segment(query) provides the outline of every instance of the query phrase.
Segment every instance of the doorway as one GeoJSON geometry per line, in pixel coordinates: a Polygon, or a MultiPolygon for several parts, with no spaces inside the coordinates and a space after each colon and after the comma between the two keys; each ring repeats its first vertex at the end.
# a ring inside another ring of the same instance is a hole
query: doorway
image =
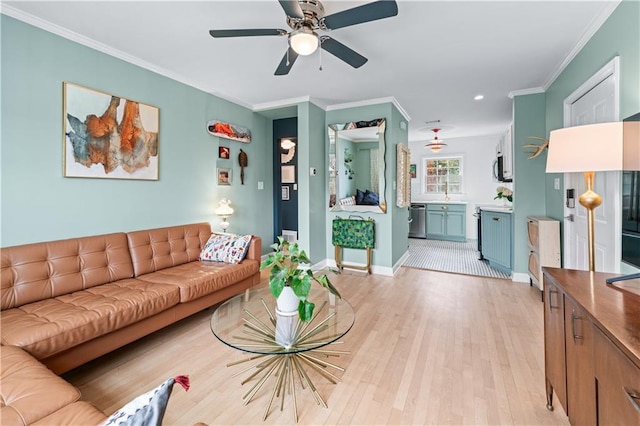
{"type": "Polygon", "coordinates": [[[297,117],[273,120],[273,137],[274,191],[273,195],[274,203],[274,242],[280,236],[291,242],[296,242],[298,233],[298,212],[297,147],[297,117]]]}
{"type": "MultiPolygon", "coordinates": [[[[619,58],[616,57],[595,74],[568,97],[564,100],[564,127],[619,121],[619,58]]],[[[619,262],[621,255],[619,236],[621,227],[620,209],[621,173],[613,172],[599,172],[595,174],[594,191],[602,196],[603,204],[594,210],[595,222],[595,270],[606,272],[619,272],[619,262]]],[[[577,202],[573,208],[566,207],[565,202],[564,215],[564,254],[563,263],[565,268],[588,270],[587,237],[587,210],[577,202]]],[[[583,173],[564,173],[564,189],[573,189],[576,197],[584,192],[586,188],[583,173]]]]}

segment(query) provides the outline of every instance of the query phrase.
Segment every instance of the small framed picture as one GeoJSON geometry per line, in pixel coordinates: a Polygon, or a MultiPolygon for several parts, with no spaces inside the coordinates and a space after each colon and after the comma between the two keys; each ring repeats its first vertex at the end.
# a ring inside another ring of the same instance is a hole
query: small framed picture
{"type": "Polygon", "coordinates": [[[413,180],[414,179],[417,177],[417,173],[416,164],[410,164],[410,176],[413,180]]]}
{"type": "Polygon", "coordinates": [[[284,183],[295,183],[295,166],[293,165],[288,165],[286,166],[281,166],[281,182],[284,183]]]}
{"type": "Polygon", "coordinates": [[[219,149],[219,158],[224,159],[229,159],[230,157],[230,148],[228,147],[220,146],[219,149]]]}
{"type": "Polygon", "coordinates": [[[231,178],[232,170],[229,168],[218,168],[217,171],[217,177],[218,185],[231,185],[231,178]]]}
{"type": "Polygon", "coordinates": [[[290,199],[289,196],[289,186],[282,186],[282,197],[281,197],[283,201],[287,201],[290,199]]]}

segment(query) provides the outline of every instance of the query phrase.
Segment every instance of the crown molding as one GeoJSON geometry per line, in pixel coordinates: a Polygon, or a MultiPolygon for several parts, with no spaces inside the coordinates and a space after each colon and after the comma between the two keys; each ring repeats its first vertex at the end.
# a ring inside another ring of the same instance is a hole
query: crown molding
{"type": "Polygon", "coordinates": [[[600,14],[597,15],[591,22],[578,42],[564,59],[545,81],[542,87],[544,92],[546,91],[584,47],[593,36],[600,28],[618,6],[621,2],[621,0],[612,0],[606,2],[600,14]]]}
{"type": "Polygon", "coordinates": [[[545,89],[541,87],[536,87],[534,88],[520,89],[509,92],[508,96],[511,100],[512,99],[516,96],[520,96],[527,95],[543,93],[545,92],[545,89]]]}
{"type": "Polygon", "coordinates": [[[308,95],[304,96],[263,103],[255,104],[251,107],[254,112],[261,112],[273,109],[282,108],[293,106],[301,103],[308,102],[313,104],[326,111],[326,105],[308,95]]]}
{"type": "Polygon", "coordinates": [[[395,97],[383,97],[385,98],[380,98],[358,101],[331,105],[327,106],[326,111],[340,110],[343,109],[359,107],[379,104],[384,103],[391,103],[394,105],[407,121],[411,121],[410,117],[404,109],[399,103],[395,97]]]}
{"type": "Polygon", "coordinates": [[[0,2],[0,13],[1,13],[48,32],[124,61],[140,67],[170,79],[187,85],[249,109],[253,106],[241,100],[230,97],[211,88],[204,86],[189,79],[182,75],[175,73],[102,43],[52,23],[0,2]]]}

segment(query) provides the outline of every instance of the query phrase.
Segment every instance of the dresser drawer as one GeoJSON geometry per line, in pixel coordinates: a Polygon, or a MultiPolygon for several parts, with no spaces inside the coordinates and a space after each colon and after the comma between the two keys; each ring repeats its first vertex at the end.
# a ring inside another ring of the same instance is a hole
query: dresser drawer
{"type": "Polygon", "coordinates": [[[595,355],[595,374],[597,381],[598,424],[605,425],[640,425],[640,369],[624,354],[596,327],[594,331],[595,355]]]}

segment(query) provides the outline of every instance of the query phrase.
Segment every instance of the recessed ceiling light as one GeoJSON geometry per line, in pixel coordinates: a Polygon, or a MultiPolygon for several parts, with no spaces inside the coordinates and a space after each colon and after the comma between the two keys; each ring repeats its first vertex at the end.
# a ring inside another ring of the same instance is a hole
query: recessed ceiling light
{"type": "Polygon", "coordinates": [[[477,94],[474,98],[474,100],[480,100],[484,99],[484,96],[480,94],[478,96],[477,94]]]}

